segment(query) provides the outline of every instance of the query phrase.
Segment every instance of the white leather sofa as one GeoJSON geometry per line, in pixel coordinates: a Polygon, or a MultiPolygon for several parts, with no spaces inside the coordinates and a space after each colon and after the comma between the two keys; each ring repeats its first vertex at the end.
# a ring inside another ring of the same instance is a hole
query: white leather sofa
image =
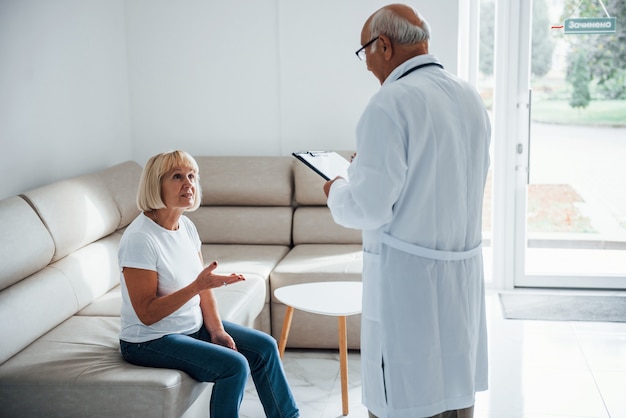
{"type": "MultiPolygon", "coordinates": [[[[0,201],[0,417],[91,417],[129,416],[152,417],[207,416],[211,384],[198,382],[178,370],[137,367],[124,362],[119,351],[118,337],[120,301],[117,247],[124,229],[139,213],[134,200],[142,167],[130,161],[102,171],[50,184],[0,201]]],[[[339,227],[331,220],[321,188],[323,180],[291,157],[196,157],[199,164],[203,198],[201,207],[188,215],[196,224],[203,242],[202,250],[205,264],[218,259],[218,271],[244,273],[246,282],[216,290],[221,316],[225,319],[263,330],[279,339],[285,307],[271,296],[277,287],[306,282],[361,279],[361,261],[360,232],[339,227]]],[[[336,319],[295,311],[287,347],[312,348],[337,348],[336,319]]],[[[359,348],[359,318],[355,315],[349,322],[349,348],[359,348]]]]}

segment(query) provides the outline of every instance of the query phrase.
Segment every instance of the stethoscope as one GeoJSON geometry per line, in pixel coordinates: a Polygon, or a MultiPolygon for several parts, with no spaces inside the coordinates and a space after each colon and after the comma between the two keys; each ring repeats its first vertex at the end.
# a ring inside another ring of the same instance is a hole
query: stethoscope
{"type": "Polygon", "coordinates": [[[427,63],[416,66],[411,68],[398,77],[397,80],[398,80],[419,69],[424,67],[431,66],[437,66],[443,69],[444,68],[441,64],[433,62],[429,63],[427,63]]]}

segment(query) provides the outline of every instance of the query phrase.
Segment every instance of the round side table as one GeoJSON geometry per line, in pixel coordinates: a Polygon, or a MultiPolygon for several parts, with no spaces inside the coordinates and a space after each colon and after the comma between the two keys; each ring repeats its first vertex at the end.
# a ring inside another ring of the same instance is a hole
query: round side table
{"type": "Polygon", "coordinates": [[[278,300],[286,305],[287,309],[279,342],[279,351],[282,359],[285,350],[294,310],[295,309],[315,314],[338,317],[339,331],[339,342],[340,364],[342,395],[342,412],[344,416],[348,414],[348,378],[347,355],[347,327],[346,316],[361,314],[362,288],[362,282],[315,282],[282,287],[275,290],[274,295],[278,300]]]}

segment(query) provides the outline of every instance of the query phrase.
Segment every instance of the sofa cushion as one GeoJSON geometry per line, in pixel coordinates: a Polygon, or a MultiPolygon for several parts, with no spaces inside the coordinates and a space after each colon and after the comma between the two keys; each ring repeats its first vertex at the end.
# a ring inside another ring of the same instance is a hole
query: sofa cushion
{"type": "Polygon", "coordinates": [[[54,262],[60,259],[90,243],[115,231],[120,223],[121,217],[116,203],[102,179],[95,173],[54,183],[29,191],[23,195],[37,211],[50,232],[55,244],[54,262]]]}
{"type": "Polygon", "coordinates": [[[269,281],[270,271],[280,262],[289,251],[289,247],[278,245],[258,245],[236,244],[227,245],[209,244],[203,244],[201,249],[205,266],[215,260],[219,263],[215,271],[220,274],[228,274],[232,273],[247,274],[251,273],[260,275],[269,281]]]}
{"type": "Polygon", "coordinates": [[[360,230],[345,228],[335,223],[327,206],[303,206],[296,208],[294,213],[293,226],[293,241],[294,245],[305,244],[358,244],[362,243],[360,230]]]}
{"type": "Polygon", "coordinates": [[[67,277],[59,271],[50,267],[45,268],[8,288],[3,290],[0,294],[0,335],[2,339],[0,346],[0,364],[72,315],[77,311],[77,303],[75,294],[67,277]]]}
{"type": "Polygon", "coordinates": [[[116,165],[97,173],[98,177],[102,180],[118,208],[120,216],[120,221],[117,227],[118,229],[127,226],[140,212],[136,202],[136,199],[142,168],[139,164],[134,161],[128,161],[116,165]]]}
{"type": "Polygon", "coordinates": [[[108,236],[77,250],[50,266],[62,272],[68,279],[73,288],[78,305],[78,309],[82,309],[114,287],[119,284],[118,249],[121,235],[116,233],[108,236]]]}
{"type": "Polygon", "coordinates": [[[201,206],[196,211],[185,213],[195,224],[203,244],[252,244],[291,245],[292,209],[288,207],[211,207],[201,206]]]}
{"type": "Polygon", "coordinates": [[[293,166],[295,190],[294,196],[295,202],[299,205],[310,205],[321,206],[326,205],[327,199],[323,191],[323,186],[326,180],[324,179],[303,163],[294,159],[293,166]]]}
{"type": "Polygon", "coordinates": [[[361,245],[306,244],[295,246],[275,268],[270,275],[271,280],[272,292],[277,288],[288,285],[312,282],[329,281],[360,281],[361,277],[363,262],[361,245]]]}
{"type": "Polygon", "coordinates": [[[119,317],[121,313],[121,305],[122,301],[121,294],[121,287],[118,285],[108,292],[95,300],[84,308],[77,312],[76,315],[83,316],[95,316],[106,317],[108,316],[119,317]]]}
{"type": "Polygon", "coordinates": [[[195,157],[200,169],[200,180],[202,188],[202,205],[231,206],[290,206],[293,198],[293,185],[291,167],[291,157],[283,156],[266,157],[208,156],[195,157]]]}
{"type": "Polygon", "coordinates": [[[54,254],[54,243],[48,231],[36,213],[25,200],[19,197],[12,197],[0,201],[0,228],[2,232],[0,240],[0,253],[2,257],[0,264],[0,290],[5,288],[38,271],[48,265],[54,254]]]}
{"type": "Polygon", "coordinates": [[[92,417],[130,416],[153,417],[180,416],[209,384],[196,381],[183,372],[177,370],[140,367],[128,364],[123,360],[119,351],[119,318],[109,318],[75,316],[70,318],[0,366],[0,400],[3,416],[92,417]]]}
{"type": "Polygon", "coordinates": [[[218,303],[218,309],[222,319],[249,327],[254,327],[256,319],[265,307],[267,295],[266,287],[266,279],[260,275],[252,274],[247,274],[245,281],[224,287],[214,289],[214,293],[218,303]]]}
{"type": "MultiPolygon", "coordinates": [[[[313,282],[338,281],[361,281],[362,265],[362,245],[301,244],[294,247],[275,268],[270,275],[271,290],[272,334],[276,339],[280,338],[286,307],[274,297],[274,291],[279,288],[285,286],[313,282]]],[[[303,312],[295,310],[287,345],[296,348],[331,348],[336,349],[338,345],[338,327],[336,318],[303,312]]],[[[348,317],[348,347],[358,349],[360,340],[360,315],[348,317]]]]}

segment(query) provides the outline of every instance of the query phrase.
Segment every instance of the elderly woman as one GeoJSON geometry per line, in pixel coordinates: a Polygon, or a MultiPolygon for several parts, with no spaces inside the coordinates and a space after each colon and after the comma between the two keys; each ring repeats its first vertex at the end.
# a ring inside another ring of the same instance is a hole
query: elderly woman
{"type": "Polygon", "coordinates": [[[205,269],[200,249],[201,243],[197,230],[183,212],[197,209],[201,201],[197,162],[183,150],[154,155],[144,167],[137,197],[137,203],[142,212],[127,228],[120,242],[119,255],[122,295],[120,346],[124,359],[130,363],[143,366],[180,369],[199,381],[214,383],[210,406],[210,416],[220,418],[237,417],[249,374],[251,373],[267,417],[298,417],[299,413],[292,394],[285,377],[275,340],[265,333],[221,320],[212,289],[246,280],[240,274],[218,275],[213,273],[218,264],[215,260],[205,269]]]}

